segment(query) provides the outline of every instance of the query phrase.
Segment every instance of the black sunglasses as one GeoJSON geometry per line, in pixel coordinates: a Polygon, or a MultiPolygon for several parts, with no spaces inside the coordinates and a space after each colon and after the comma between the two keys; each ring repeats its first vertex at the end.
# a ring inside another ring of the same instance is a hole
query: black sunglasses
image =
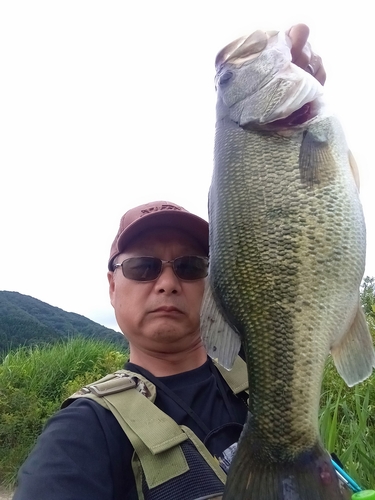
{"type": "Polygon", "coordinates": [[[207,257],[197,256],[182,256],[175,259],[166,261],[155,257],[141,256],[143,257],[132,257],[125,260],[122,263],[114,265],[114,269],[121,267],[125,278],[137,281],[154,281],[160,276],[164,265],[171,264],[174,272],[177,277],[182,280],[189,281],[197,280],[205,278],[208,274],[208,265],[209,261],[207,257]]]}

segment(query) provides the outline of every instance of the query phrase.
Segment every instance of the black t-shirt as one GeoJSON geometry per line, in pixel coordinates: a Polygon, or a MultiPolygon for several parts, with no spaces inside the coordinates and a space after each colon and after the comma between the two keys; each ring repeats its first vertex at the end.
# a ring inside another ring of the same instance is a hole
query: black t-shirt
{"type": "MultiPolygon", "coordinates": [[[[91,400],[80,397],[66,408],[56,413],[49,421],[19,473],[19,485],[14,496],[14,500],[132,500],[137,498],[134,479],[130,464],[133,451],[131,444],[112,413],[91,400]]],[[[191,428],[206,445],[214,455],[219,455],[234,442],[238,439],[241,428],[246,419],[247,409],[243,399],[234,395],[209,359],[205,364],[196,369],[172,376],[158,378],[157,396],[155,404],[179,424],[191,428]],[[192,411],[188,412],[179,404],[180,400],[192,411]]],[[[125,368],[153,379],[149,372],[131,363],[126,363],[125,368]]]]}

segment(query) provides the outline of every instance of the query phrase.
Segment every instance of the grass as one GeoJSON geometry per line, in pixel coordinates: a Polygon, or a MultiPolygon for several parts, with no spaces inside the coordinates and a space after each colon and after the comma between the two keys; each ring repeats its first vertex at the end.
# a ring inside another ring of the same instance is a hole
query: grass
{"type": "MultiPolygon", "coordinates": [[[[82,386],[122,367],[127,357],[127,353],[119,353],[112,344],[78,337],[63,343],[50,346],[23,348],[9,352],[0,365],[0,484],[12,487],[15,483],[17,470],[26,457],[49,416],[58,410],[62,401],[82,386]]],[[[321,399],[320,428],[324,443],[328,450],[337,454],[349,475],[363,488],[375,488],[375,374],[363,383],[349,389],[337,373],[330,359],[326,366],[321,399]]]]}
{"type": "Polygon", "coordinates": [[[8,353],[0,366],[0,483],[7,487],[14,485],[18,468],[25,459],[48,418],[59,409],[61,402],[82,386],[122,367],[128,354],[117,352],[113,344],[107,342],[77,337],[68,341],[55,344],[51,346],[21,348],[8,353]]]}
{"type": "Polygon", "coordinates": [[[363,488],[371,489],[375,487],[375,374],[368,379],[355,387],[349,388],[337,373],[330,358],[326,366],[321,399],[320,428],[323,441],[329,452],[334,452],[344,465],[346,472],[363,488]]]}

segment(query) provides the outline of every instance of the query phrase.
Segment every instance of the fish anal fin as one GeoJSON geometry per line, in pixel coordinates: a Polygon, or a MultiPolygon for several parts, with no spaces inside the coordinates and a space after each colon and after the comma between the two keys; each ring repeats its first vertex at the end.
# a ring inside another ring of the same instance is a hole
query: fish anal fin
{"type": "Polygon", "coordinates": [[[355,183],[359,192],[360,189],[360,178],[359,171],[356,160],[355,159],[351,151],[349,150],[348,152],[349,162],[351,170],[355,183]]]}
{"type": "Polygon", "coordinates": [[[331,348],[331,354],[337,370],[349,387],[351,387],[367,378],[371,375],[373,367],[375,367],[375,353],[372,338],[367,324],[365,315],[360,304],[359,305],[355,318],[350,328],[340,341],[331,348]]]}
{"type": "Polygon", "coordinates": [[[207,282],[202,303],[201,316],[201,336],[208,355],[213,359],[217,360],[218,363],[228,370],[232,368],[241,346],[241,341],[239,336],[226,320],[216,303],[209,283],[207,282]]]}
{"type": "Polygon", "coordinates": [[[301,181],[311,187],[321,182],[321,172],[328,169],[332,162],[332,156],[327,145],[327,140],[324,134],[319,134],[306,129],[303,134],[303,139],[301,143],[299,157],[299,165],[301,181]]]}

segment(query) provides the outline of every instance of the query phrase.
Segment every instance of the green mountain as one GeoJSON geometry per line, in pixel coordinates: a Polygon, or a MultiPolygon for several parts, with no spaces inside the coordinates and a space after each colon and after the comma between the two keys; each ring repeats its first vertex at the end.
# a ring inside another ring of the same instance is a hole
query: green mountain
{"type": "Polygon", "coordinates": [[[0,353],[24,345],[31,345],[47,343],[51,343],[74,336],[79,335],[95,338],[108,340],[114,343],[122,350],[127,348],[127,342],[121,334],[111,329],[105,327],[81,315],[65,311],[34,298],[17,292],[0,291],[0,353]]]}

